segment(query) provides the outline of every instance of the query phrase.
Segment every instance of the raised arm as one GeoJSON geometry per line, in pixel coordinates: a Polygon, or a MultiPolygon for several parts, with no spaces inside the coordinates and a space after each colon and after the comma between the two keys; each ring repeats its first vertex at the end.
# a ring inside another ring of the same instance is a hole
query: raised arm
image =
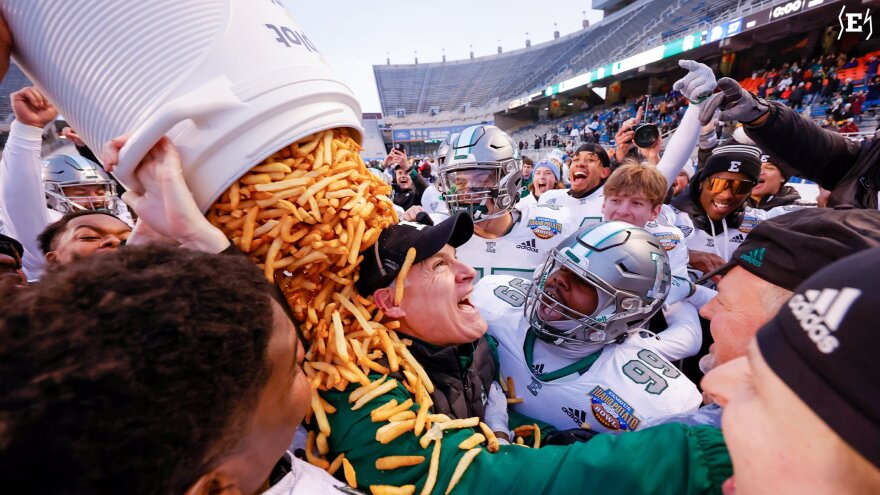
{"type": "Polygon", "coordinates": [[[11,124],[9,137],[0,162],[0,219],[11,236],[19,240],[26,250],[22,262],[28,279],[35,280],[41,275],[45,260],[36,238],[54,218],[50,217],[52,211],[47,208],[42,181],[41,148],[43,127],[57,117],[57,111],[43,95],[33,88],[25,88],[10,95],[15,120],[11,124]]]}

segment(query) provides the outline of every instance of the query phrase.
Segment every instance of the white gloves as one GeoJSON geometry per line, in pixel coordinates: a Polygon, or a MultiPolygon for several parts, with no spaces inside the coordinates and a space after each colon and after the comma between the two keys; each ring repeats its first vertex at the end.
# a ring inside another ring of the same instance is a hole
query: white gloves
{"type": "Polygon", "coordinates": [[[493,432],[500,432],[509,433],[507,403],[507,398],[498,382],[493,382],[488,392],[488,402],[485,409],[484,422],[490,427],[493,432]]]}
{"type": "Polygon", "coordinates": [[[716,80],[714,74],[710,68],[704,64],[691,60],[679,60],[679,66],[689,71],[687,75],[673,84],[673,90],[679,91],[690,101],[694,104],[700,104],[711,95],[716,86],[716,80]]]}

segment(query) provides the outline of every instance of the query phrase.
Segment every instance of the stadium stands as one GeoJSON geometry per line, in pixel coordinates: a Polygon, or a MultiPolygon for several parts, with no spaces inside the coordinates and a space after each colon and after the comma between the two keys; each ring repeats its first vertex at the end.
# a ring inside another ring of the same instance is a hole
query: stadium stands
{"type": "MultiPolygon", "coordinates": [[[[25,87],[33,85],[29,79],[15,63],[11,61],[9,69],[6,75],[0,84],[0,95],[8,95],[25,87]]],[[[6,98],[0,98],[0,122],[9,122],[12,118],[12,110],[10,101],[7,96],[6,98]]]]}
{"type": "Polygon", "coordinates": [[[542,89],[548,85],[595,67],[603,66],[632,54],[757,8],[773,0],[732,2],[726,0],[638,0],[598,22],[582,30],[545,43],[505,53],[467,60],[425,64],[377,65],[373,67],[384,114],[392,117],[402,108],[407,115],[428,113],[432,107],[439,107],[441,112],[460,112],[464,106],[501,108],[511,99],[542,89]]]}

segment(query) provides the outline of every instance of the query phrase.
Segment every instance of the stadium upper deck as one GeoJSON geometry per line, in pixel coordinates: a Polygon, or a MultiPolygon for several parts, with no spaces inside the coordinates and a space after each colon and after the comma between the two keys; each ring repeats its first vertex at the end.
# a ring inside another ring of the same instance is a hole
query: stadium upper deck
{"type": "Polygon", "coordinates": [[[466,105],[472,107],[501,106],[514,97],[541,89],[562,78],[584,70],[606,64],[653,43],[659,44],[687,31],[710,25],[720,19],[734,16],[736,12],[773,2],[768,1],[690,0],[639,0],[608,16],[597,24],[548,42],[509,52],[466,60],[424,64],[375,65],[374,71],[384,115],[395,115],[400,108],[408,114],[429,114],[433,107],[443,112],[460,111],[466,105]]]}

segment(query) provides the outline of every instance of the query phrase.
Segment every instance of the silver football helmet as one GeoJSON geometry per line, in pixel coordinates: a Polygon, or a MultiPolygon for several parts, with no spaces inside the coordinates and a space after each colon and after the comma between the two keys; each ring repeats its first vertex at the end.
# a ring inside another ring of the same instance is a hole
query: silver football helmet
{"type": "Polygon", "coordinates": [[[459,133],[450,133],[443,142],[440,143],[437,150],[437,162],[438,166],[443,166],[447,156],[448,152],[451,147],[453,142],[459,137],[459,133]]]}
{"type": "Polygon", "coordinates": [[[652,234],[625,222],[611,221],[586,226],[564,240],[550,252],[544,265],[537,273],[529,293],[525,311],[535,335],[551,343],[574,350],[592,349],[598,344],[614,342],[642,325],[660,309],[670,290],[671,278],[668,256],[665,250],[652,234]],[[594,310],[583,312],[571,307],[575,304],[572,287],[576,285],[588,290],[581,292],[580,305],[591,287],[595,293],[596,305],[594,310]]]}
{"type": "Polygon", "coordinates": [[[463,130],[451,143],[445,158],[439,165],[439,187],[452,215],[462,211],[469,214],[476,223],[503,215],[510,211],[518,200],[522,181],[522,160],[517,146],[507,134],[495,126],[487,125],[476,125],[463,130]]]}
{"type": "Polygon", "coordinates": [[[97,164],[79,155],[58,155],[43,162],[42,178],[48,206],[53,209],[62,213],[80,210],[106,209],[118,215],[119,200],[116,193],[116,185],[114,180],[97,164]]]}

